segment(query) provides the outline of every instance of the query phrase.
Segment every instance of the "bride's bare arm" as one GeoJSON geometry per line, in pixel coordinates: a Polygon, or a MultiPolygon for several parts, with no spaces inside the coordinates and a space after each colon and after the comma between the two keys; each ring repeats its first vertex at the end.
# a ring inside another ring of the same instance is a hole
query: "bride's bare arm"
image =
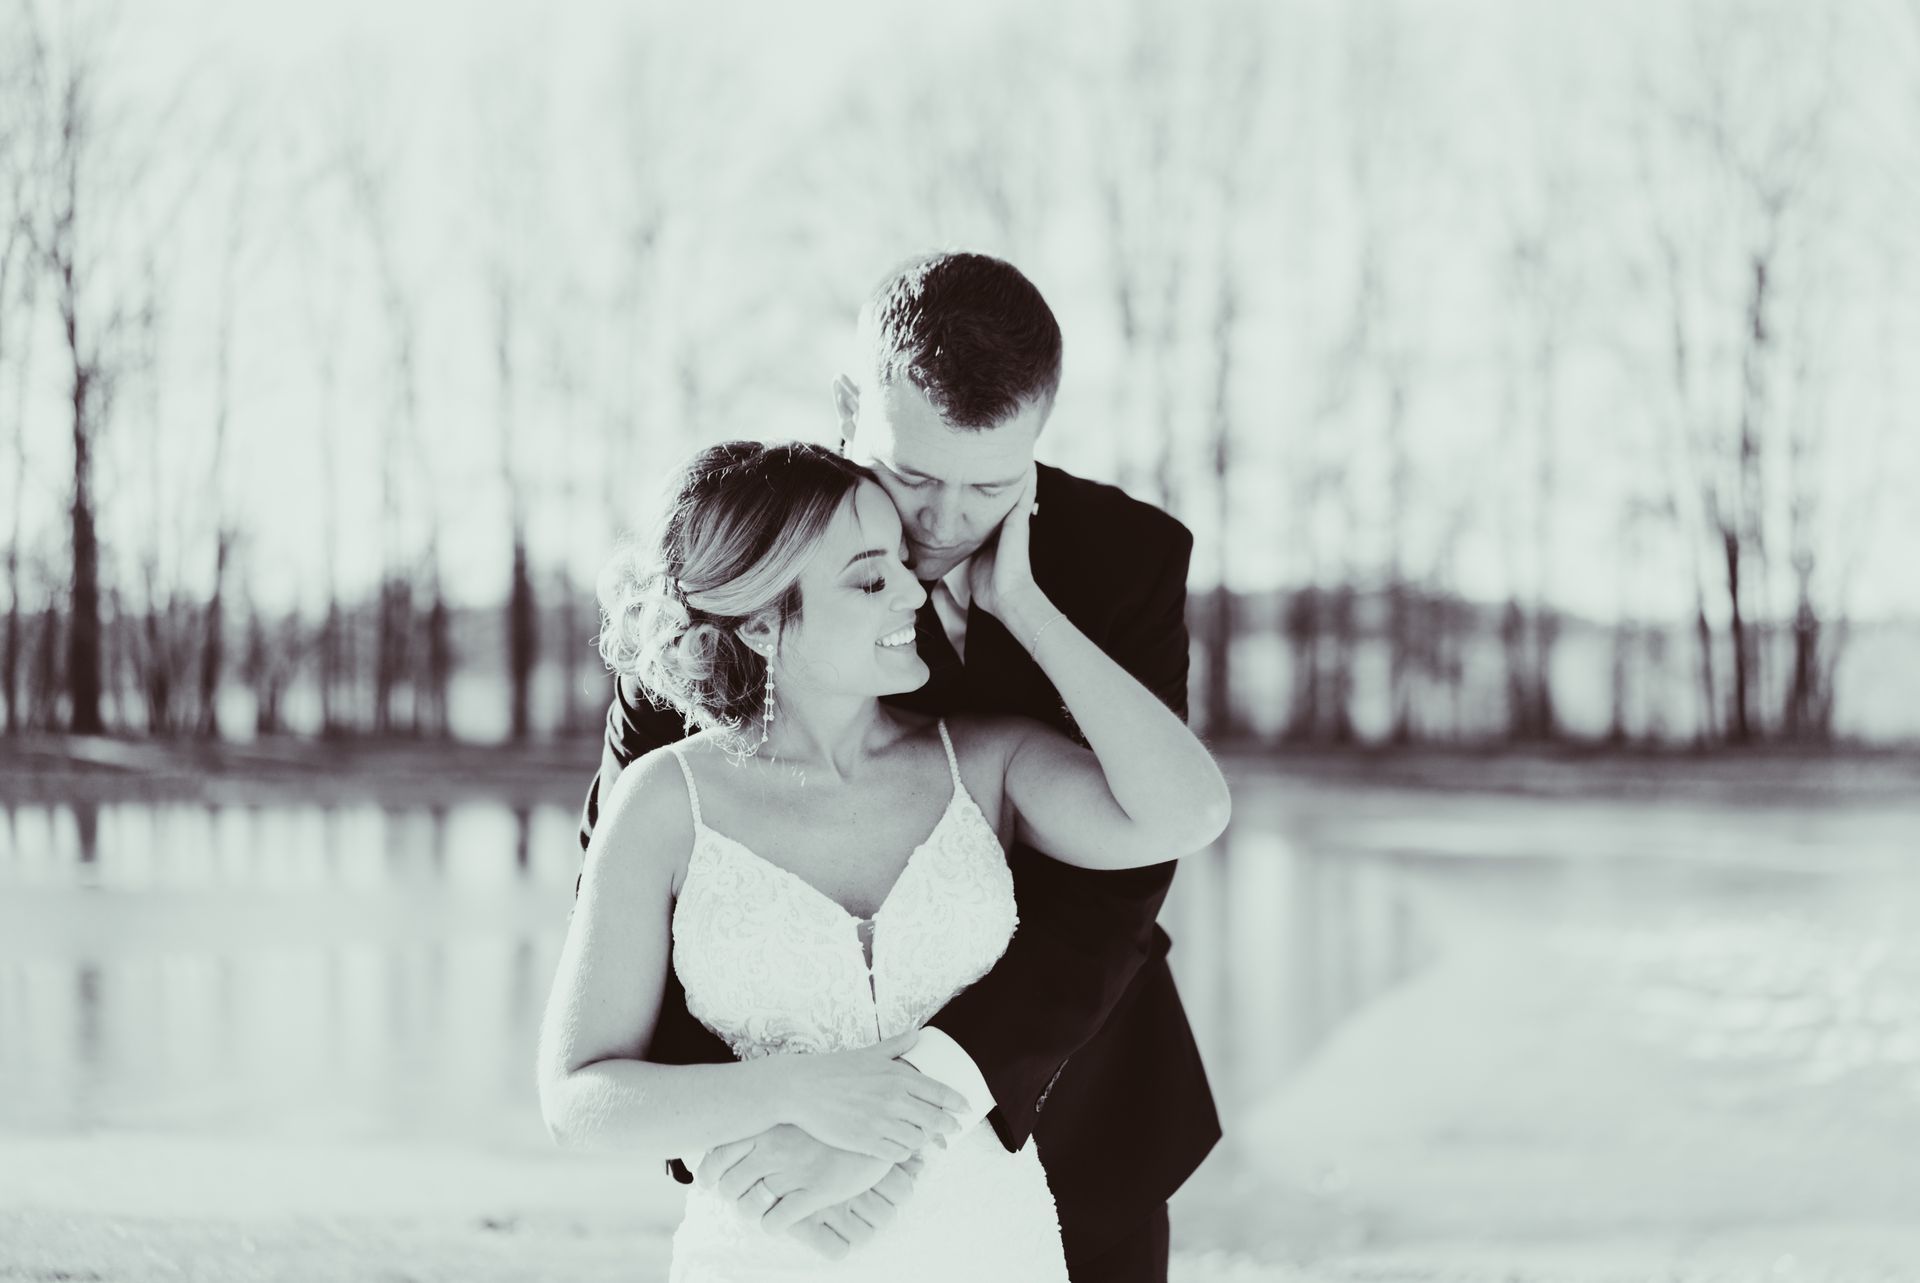
{"type": "Polygon", "coordinates": [[[721,1065],[662,1065],[642,1060],[657,1021],[670,960],[672,903],[693,836],[685,785],[668,750],[657,750],[623,771],[605,804],[586,854],[584,876],[541,1027],[537,1069],[543,1114],[561,1145],[632,1150],[662,1157],[700,1152],[790,1122],[828,1142],[897,1163],[919,1148],[926,1134],[952,1130],[951,1109],[963,1104],[957,1094],[894,1059],[911,1039],[897,1039],[860,1051],[813,1056],[778,1056],[721,1065]]]}
{"type": "Polygon", "coordinates": [[[1229,820],[1231,803],[1225,779],[1210,753],[1178,715],[1089,639],[1033,586],[1016,596],[1003,597],[999,605],[1010,632],[1028,645],[1091,747],[1084,747],[1039,722],[1009,719],[996,727],[1004,754],[1005,794],[1016,812],[1021,839],[1062,862],[1092,869],[1132,868],[1166,861],[1199,850],[1220,835],[1229,820]]]}
{"type": "Polygon", "coordinates": [[[674,1067],[645,1063],[641,1058],[657,1023],[669,965],[675,882],[692,844],[692,828],[684,786],[668,753],[656,750],[623,772],[607,798],[586,853],[582,881],[540,1030],[538,1076],[543,1113],[554,1139],[566,1146],[630,1149],[662,1155],[692,1152],[763,1130],[781,1121],[770,1062],[674,1067]]]}
{"type": "Polygon", "coordinates": [[[1232,808],[1224,778],[1206,748],[1161,698],[1087,637],[1040,589],[1032,575],[1029,547],[1031,514],[1037,489],[1037,471],[1031,474],[989,547],[974,556],[968,571],[973,602],[991,612],[1028,650],[1060,696],[1091,750],[1038,723],[1001,724],[1005,797],[1015,806],[1021,839],[1064,863],[1092,869],[1125,869],[1165,862],[1202,848],[1224,831],[1232,808]]]}

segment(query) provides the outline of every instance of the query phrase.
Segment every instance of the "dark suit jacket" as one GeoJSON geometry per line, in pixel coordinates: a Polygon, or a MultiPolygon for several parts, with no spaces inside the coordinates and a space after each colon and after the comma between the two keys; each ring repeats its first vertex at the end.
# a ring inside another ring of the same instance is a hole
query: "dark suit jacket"
{"type": "MultiPolygon", "coordinates": [[[[1005,955],[985,977],[957,996],[930,1022],[957,1041],[979,1066],[998,1104],[988,1120],[1010,1150],[1036,1135],[1072,1257],[1084,1256],[1136,1226],[1139,1216],[1164,1202],[1214,1146],[1221,1132],[1201,1061],[1166,960],[1171,941],[1155,922],[1176,868],[1172,862],[1120,873],[1079,870],[1018,844],[1009,853],[1021,923],[1005,955]]],[[[1119,491],[1042,464],[1030,545],[1035,582],[1080,629],[1184,717],[1187,709],[1188,642],[1184,603],[1192,536],[1176,519],[1119,491]]],[[[933,675],[925,687],[892,702],[938,713],[1015,713],[1079,734],[1056,690],[1024,649],[992,616],[976,607],[969,615],[964,666],[927,656],[933,675]]],[[[679,716],[618,683],[608,720],[605,757],[621,766],[684,734],[679,716]]],[[[730,1058],[727,1047],[689,1015],[680,984],[672,971],[650,1058],[667,1063],[718,1063],[730,1058]]],[[[583,845],[597,815],[599,778],[586,802],[583,845]]],[[[930,603],[922,609],[921,636],[941,633],[930,603]]]]}

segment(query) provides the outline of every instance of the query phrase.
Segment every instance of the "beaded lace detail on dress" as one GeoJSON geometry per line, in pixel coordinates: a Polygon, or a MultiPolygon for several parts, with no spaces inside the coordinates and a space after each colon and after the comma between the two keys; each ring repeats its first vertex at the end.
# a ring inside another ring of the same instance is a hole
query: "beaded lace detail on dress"
{"type": "MultiPolygon", "coordinates": [[[[673,961],[691,1013],[745,1059],[784,1053],[832,1052],[863,1047],[919,1026],[998,961],[1018,924],[1012,879],[996,834],[962,783],[945,723],[938,726],[952,777],[952,798],[931,831],[914,850],[872,920],[861,919],[801,878],[705,824],[691,770],[676,746],[693,813],[694,843],[672,919],[673,961]],[[871,928],[871,962],[863,946],[863,928],[871,928]]],[[[886,1229],[841,1261],[829,1263],[792,1236],[768,1234],[713,1189],[689,1188],[685,1216],[674,1237],[669,1283],[772,1283],[776,1280],[831,1279],[846,1283],[943,1283],[1068,1283],[1054,1205],[1035,1144],[1009,1154],[986,1123],[955,1136],[945,1151],[929,1147],[913,1195],[886,1229]]]]}
{"type": "Polygon", "coordinates": [[[868,962],[861,919],[796,875],[705,824],[691,770],[677,746],[674,751],[687,782],[694,823],[694,845],[673,920],[673,961],[692,1013],[743,1059],[783,1052],[822,1052],[862,1047],[919,1026],[996,962],[1018,925],[1012,883],[998,838],[961,781],[945,722],[938,727],[950,766],[953,795],[930,834],[915,848],[870,924],[872,961],[868,962]]]}

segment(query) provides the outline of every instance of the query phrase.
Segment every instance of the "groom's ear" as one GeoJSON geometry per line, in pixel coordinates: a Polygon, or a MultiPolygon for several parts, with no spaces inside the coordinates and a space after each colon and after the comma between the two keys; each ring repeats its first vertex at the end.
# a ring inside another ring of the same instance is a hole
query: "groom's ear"
{"type": "Polygon", "coordinates": [[[859,403],[859,389],[847,375],[841,374],[835,377],[832,387],[832,396],[843,442],[852,440],[855,435],[859,403]]]}

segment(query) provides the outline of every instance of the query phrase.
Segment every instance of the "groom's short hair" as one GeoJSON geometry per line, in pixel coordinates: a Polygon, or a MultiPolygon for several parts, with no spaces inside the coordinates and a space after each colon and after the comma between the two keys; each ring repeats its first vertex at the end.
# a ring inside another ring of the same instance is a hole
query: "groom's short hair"
{"type": "Polygon", "coordinates": [[[881,387],[904,376],[922,391],[949,427],[984,429],[999,425],[1032,403],[1049,409],[1061,376],[1062,338],[1058,322],[1037,288],[1017,269],[1003,260],[977,253],[941,252],[915,258],[886,276],[862,308],[860,332],[881,387]]]}

